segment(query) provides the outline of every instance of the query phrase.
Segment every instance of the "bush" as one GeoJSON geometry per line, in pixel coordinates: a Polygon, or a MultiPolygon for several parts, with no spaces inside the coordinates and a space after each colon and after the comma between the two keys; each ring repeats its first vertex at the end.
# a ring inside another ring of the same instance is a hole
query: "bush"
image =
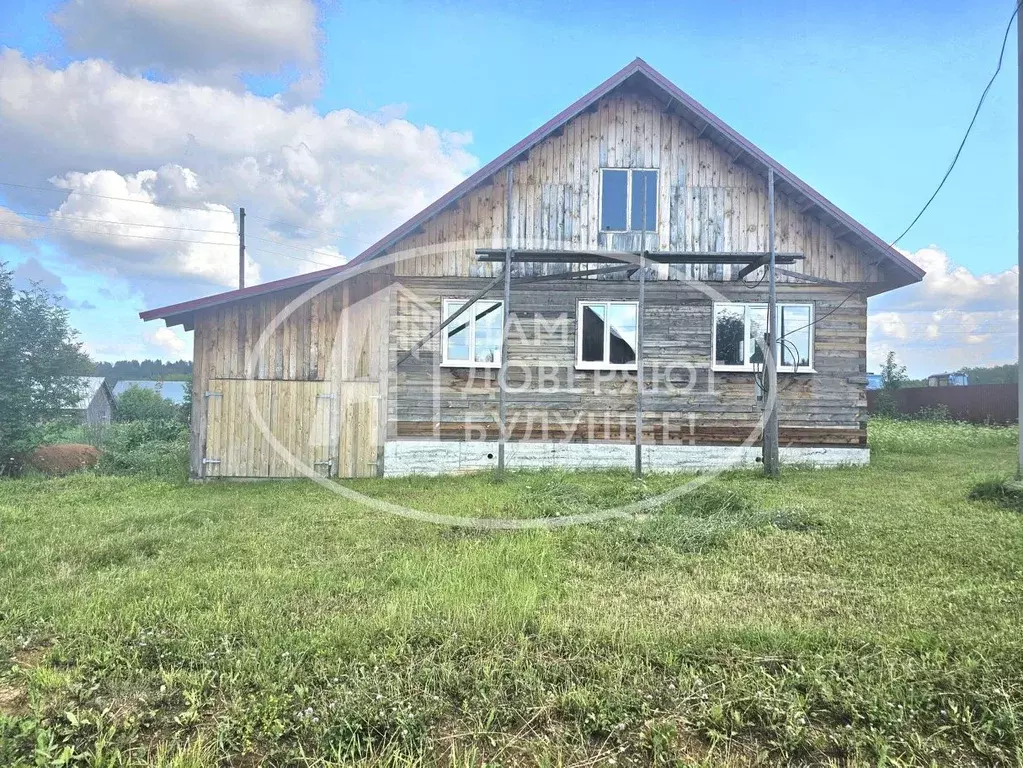
{"type": "Polygon", "coordinates": [[[4,474],[16,463],[11,460],[29,452],[42,442],[39,425],[76,406],[82,393],[78,376],[86,374],[92,366],[83,352],[75,330],[69,326],[68,313],[57,298],[37,284],[26,290],[14,290],[13,271],[0,261],[0,404],[0,475],[4,474]]]}
{"type": "Polygon", "coordinates": [[[885,390],[878,390],[874,407],[874,415],[879,417],[890,418],[897,418],[900,414],[896,399],[893,391],[885,390]]]}
{"type": "Polygon", "coordinates": [[[181,411],[173,402],[165,398],[157,391],[143,388],[133,384],[117,398],[116,411],[117,420],[123,422],[166,422],[174,420],[180,420],[181,411]]]}
{"type": "Polygon", "coordinates": [[[160,420],[120,422],[109,425],[105,428],[101,447],[103,452],[100,464],[101,471],[116,474],[127,474],[168,479],[185,479],[188,469],[188,428],[176,420],[160,420]]]}
{"type": "Polygon", "coordinates": [[[949,411],[948,406],[944,404],[938,404],[936,405],[923,407],[915,414],[914,418],[918,420],[941,422],[948,422],[952,420],[949,411]]]}

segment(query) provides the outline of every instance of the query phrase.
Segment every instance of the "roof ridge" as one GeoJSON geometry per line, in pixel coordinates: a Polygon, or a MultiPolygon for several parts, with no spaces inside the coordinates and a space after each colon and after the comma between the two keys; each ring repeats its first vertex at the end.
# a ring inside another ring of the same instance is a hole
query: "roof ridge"
{"type": "Polygon", "coordinates": [[[219,293],[204,298],[139,312],[143,320],[163,318],[209,306],[319,281],[376,257],[385,250],[405,238],[421,225],[470,192],[577,115],[618,87],[635,74],[640,73],[695,115],[712,126],[726,138],[762,164],[774,168],[776,175],[849,230],[856,233],[868,244],[918,281],[925,272],[910,260],[768,155],[667,78],[638,55],[629,63],[511,147],[480,168],[439,198],[371,245],[345,264],[245,288],[219,293]]]}

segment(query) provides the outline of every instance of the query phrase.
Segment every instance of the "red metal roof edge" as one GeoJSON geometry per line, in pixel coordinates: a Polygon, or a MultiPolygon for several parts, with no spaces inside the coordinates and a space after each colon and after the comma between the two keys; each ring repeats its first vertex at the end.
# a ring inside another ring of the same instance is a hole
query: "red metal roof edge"
{"type": "Polygon", "coordinates": [[[236,289],[162,307],[146,310],[139,313],[140,318],[145,321],[163,318],[211,306],[252,297],[289,288],[317,282],[349,267],[352,262],[343,265],[285,278],[240,289],[236,289]]]}
{"type": "Polygon", "coordinates": [[[695,113],[764,165],[773,167],[779,176],[845,226],[855,232],[919,281],[925,274],[923,270],[807,184],[744,137],[644,61],[638,57],[630,63],[418,213],[343,265],[196,299],[140,312],[141,320],[158,319],[324,279],[372,258],[410,234],[420,225],[481,184],[492,175],[635,74],[640,73],[690,110],[695,113]]]}

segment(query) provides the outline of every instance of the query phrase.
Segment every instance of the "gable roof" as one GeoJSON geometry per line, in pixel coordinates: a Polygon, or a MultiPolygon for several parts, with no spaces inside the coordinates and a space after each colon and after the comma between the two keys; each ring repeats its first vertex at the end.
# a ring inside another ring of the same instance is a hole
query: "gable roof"
{"type": "Polygon", "coordinates": [[[636,59],[466,179],[440,198],[343,265],[141,312],[140,317],[144,320],[164,318],[169,326],[187,321],[195,310],[218,305],[289,288],[313,284],[375,257],[408,236],[424,223],[483,184],[508,165],[617,88],[629,82],[667,100],[666,109],[676,110],[685,119],[695,124],[703,136],[725,147],[736,160],[766,175],[768,168],[774,168],[776,192],[793,196],[802,211],[815,210],[844,236],[854,237],[866,251],[877,253],[879,259],[889,261],[903,273],[904,279],[893,281],[895,285],[905,285],[923,279],[924,271],[762,151],[641,59],[636,59]]]}
{"type": "Polygon", "coordinates": [[[77,377],[77,386],[80,393],[80,397],[77,403],[71,410],[87,410],[100,389],[104,387],[105,377],[77,377]]]}

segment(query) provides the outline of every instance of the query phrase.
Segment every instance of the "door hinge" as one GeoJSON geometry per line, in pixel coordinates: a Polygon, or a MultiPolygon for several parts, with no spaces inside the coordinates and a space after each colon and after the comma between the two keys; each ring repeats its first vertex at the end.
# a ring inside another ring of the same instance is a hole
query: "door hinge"
{"type": "Polygon", "coordinates": [[[202,458],[202,465],[215,464],[220,464],[222,460],[206,458],[202,458]]]}
{"type": "Polygon", "coordinates": [[[325,465],[332,469],[334,462],[333,458],[329,459],[318,461],[313,462],[313,466],[320,466],[325,465]]]}
{"type": "Polygon", "coordinates": [[[336,398],[335,394],[327,393],[320,393],[316,395],[316,399],[330,399],[332,400],[336,398]]]}
{"type": "Polygon", "coordinates": [[[222,397],[222,393],[218,392],[208,391],[204,391],[204,398],[218,397],[222,397]]]}

